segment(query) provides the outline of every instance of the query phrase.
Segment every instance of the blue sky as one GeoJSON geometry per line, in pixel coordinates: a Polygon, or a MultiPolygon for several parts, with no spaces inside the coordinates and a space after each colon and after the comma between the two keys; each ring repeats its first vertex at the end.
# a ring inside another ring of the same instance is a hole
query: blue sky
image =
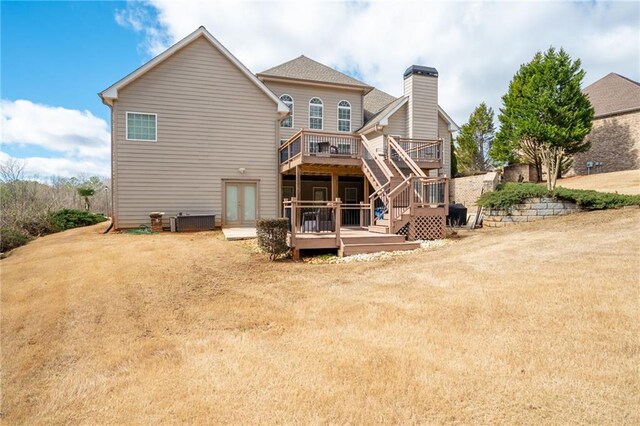
{"type": "Polygon", "coordinates": [[[415,63],[437,67],[440,72],[440,103],[460,125],[476,105],[484,101],[496,109],[513,73],[537,51],[552,45],[565,47],[573,57],[580,57],[587,72],[586,85],[612,71],[640,80],[640,7],[639,3],[571,2],[515,3],[435,3],[361,2],[355,8],[353,2],[258,3],[225,1],[184,2],[153,0],[144,2],[1,2],[1,49],[2,147],[0,161],[10,157],[26,159],[28,173],[41,175],[109,175],[109,111],[96,94],[202,24],[255,73],[302,54],[349,73],[392,94],[401,95],[402,70],[415,63]],[[396,24],[403,21],[402,31],[380,31],[396,24]],[[290,25],[286,22],[305,22],[305,25],[290,25]]]}
{"type": "MultiPolygon", "coordinates": [[[[83,111],[88,110],[95,116],[109,121],[109,108],[103,105],[97,95],[99,91],[140,65],[149,55],[138,48],[139,38],[135,33],[118,25],[114,18],[117,9],[127,6],[122,2],[1,2],[1,24],[2,32],[1,49],[2,71],[0,85],[3,100],[13,100],[24,99],[39,104],[83,111]]],[[[4,152],[17,158],[36,157],[54,157],[60,153],[47,149],[46,145],[10,143],[2,146],[4,152]]],[[[93,170],[86,170],[85,174],[91,174],[93,170]]]]}

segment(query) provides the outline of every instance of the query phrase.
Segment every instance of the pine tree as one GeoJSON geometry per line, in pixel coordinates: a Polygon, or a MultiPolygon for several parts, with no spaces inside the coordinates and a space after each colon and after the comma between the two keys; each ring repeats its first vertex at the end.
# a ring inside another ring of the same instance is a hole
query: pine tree
{"type": "Polygon", "coordinates": [[[451,157],[451,177],[456,177],[458,174],[458,167],[457,154],[455,146],[455,140],[452,138],[450,145],[451,157]]]}
{"type": "Polygon", "coordinates": [[[490,164],[488,154],[493,142],[495,133],[493,109],[489,107],[483,102],[476,108],[470,116],[468,122],[462,126],[457,139],[457,146],[456,151],[457,155],[458,165],[463,172],[469,173],[489,170],[490,164]]]}
{"type": "Polygon", "coordinates": [[[585,74],[579,59],[574,61],[562,48],[558,51],[552,47],[544,53],[538,52],[531,62],[522,65],[510,83],[508,92],[502,97],[504,105],[500,112],[499,118],[501,126],[489,155],[494,161],[505,164],[523,159],[536,165],[540,175],[543,166],[547,173],[547,185],[549,189],[555,188],[556,180],[567,157],[588,150],[591,145],[584,138],[591,130],[594,111],[587,97],[581,92],[581,85],[585,74]]]}

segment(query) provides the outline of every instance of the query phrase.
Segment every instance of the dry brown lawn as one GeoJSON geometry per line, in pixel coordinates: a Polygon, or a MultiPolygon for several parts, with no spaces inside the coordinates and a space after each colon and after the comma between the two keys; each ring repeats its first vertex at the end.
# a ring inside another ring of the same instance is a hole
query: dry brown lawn
{"type": "Polygon", "coordinates": [[[617,192],[621,194],[626,194],[635,195],[640,194],[640,169],[638,170],[631,170],[616,172],[597,174],[586,176],[579,176],[558,180],[557,186],[574,189],[590,189],[605,192],[617,192]]]}
{"type": "Polygon", "coordinates": [[[579,214],[510,228],[477,231],[441,248],[377,262],[315,265],[286,262],[270,263],[243,242],[223,242],[219,233],[143,235],[101,234],[104,224],[45,237],[17,250],[0,263],[2,270],[2,415],[4,424],[303,423],[377,423],[640,424],[640,209],[579,214]]]}

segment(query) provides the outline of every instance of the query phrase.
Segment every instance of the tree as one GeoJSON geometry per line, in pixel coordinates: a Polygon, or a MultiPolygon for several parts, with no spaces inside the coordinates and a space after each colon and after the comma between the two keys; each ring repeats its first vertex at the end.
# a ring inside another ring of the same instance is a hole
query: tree
{"type": "Polygon", "coordinates": [[[457,155],[455,145],[455,141],[452,137],[451,143],[450,141],[451,161],[451,177],[456,177],[458,173],[458,168],[457,155]]]}
{"type": "Polygon", "coordinates": [[[483,102],[472,112],[467,123],[462,126],[457,139],[457,147],[456,152],[459,166],[463,172],[487,171],[490,167],[490,163],[488,154],[493,143],[495,132],[493,109],[489,107],[483,102]]]}
{"type": "Polygon", "coordinates": [[[95,189],[91,187],[85,186],[77,188],[77,191],[80,196],[84,198],[86,211],[90,211],[90,197],[92,197],[95,193],[95,189]]]}
{"type": "Polygon", "coordinates": [[[555,188],[556,180],[569,156],[589,149],[590,143],[584,139],[591,130],[594,111],[587,97],[581,92],[581,85],[585,74],[579,59],[573,61],[563,48],[558,51],[551,46],[545,53],[537,52],[531,62],[522,65],[510,83],[508,91],[503,97],[503,107],[499,116],[501,126],[489,155],[497,162],[505,164],[520,159],[535,164],[540,174],[543,166],[547,173],[547,185],[549,189],[555,188]]]}

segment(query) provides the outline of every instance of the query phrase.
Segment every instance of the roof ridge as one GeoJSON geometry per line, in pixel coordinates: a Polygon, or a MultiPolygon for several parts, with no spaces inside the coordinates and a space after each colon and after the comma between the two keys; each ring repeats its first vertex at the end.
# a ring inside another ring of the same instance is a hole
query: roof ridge
{"type": "Polygon", "coordinates": [[[301,58],[307,58],[303,55],[301,55],[296,57],[282,63],[274,66],[270,68],[257,73],[256,72],[257,75],[266,73],[280,67],[290,63],[297,60],[301,58]]]}
{"type": "Polygon", "coordinates": [[[272,67],[256,74],[257,76],[286,78],[298,80],[315,81],[340,84],[369,88],[373,87],[366,83],[339,70],[308,57],[309,56],[302,55],[272,67]],[[308,71],[315,70],[312,72],[308,71]]]}
{"type": "Polygon", "coordinates": [[[635,81],[627,77],[622,75],[615,72],[611,72],[610,74],[613,74],[617,76],[630,82],[639,86],[640,86],[640,82],[635,81]]]}
{"type": "Polygon", "coordinates": [[[332,71],[340,73],[362,84],[369,86],[368,84],[361,81],[351,76],[332,67],[324,64],[311,58],[304,55],[300,56],[303,57],[319,65],[332,71]]]}

